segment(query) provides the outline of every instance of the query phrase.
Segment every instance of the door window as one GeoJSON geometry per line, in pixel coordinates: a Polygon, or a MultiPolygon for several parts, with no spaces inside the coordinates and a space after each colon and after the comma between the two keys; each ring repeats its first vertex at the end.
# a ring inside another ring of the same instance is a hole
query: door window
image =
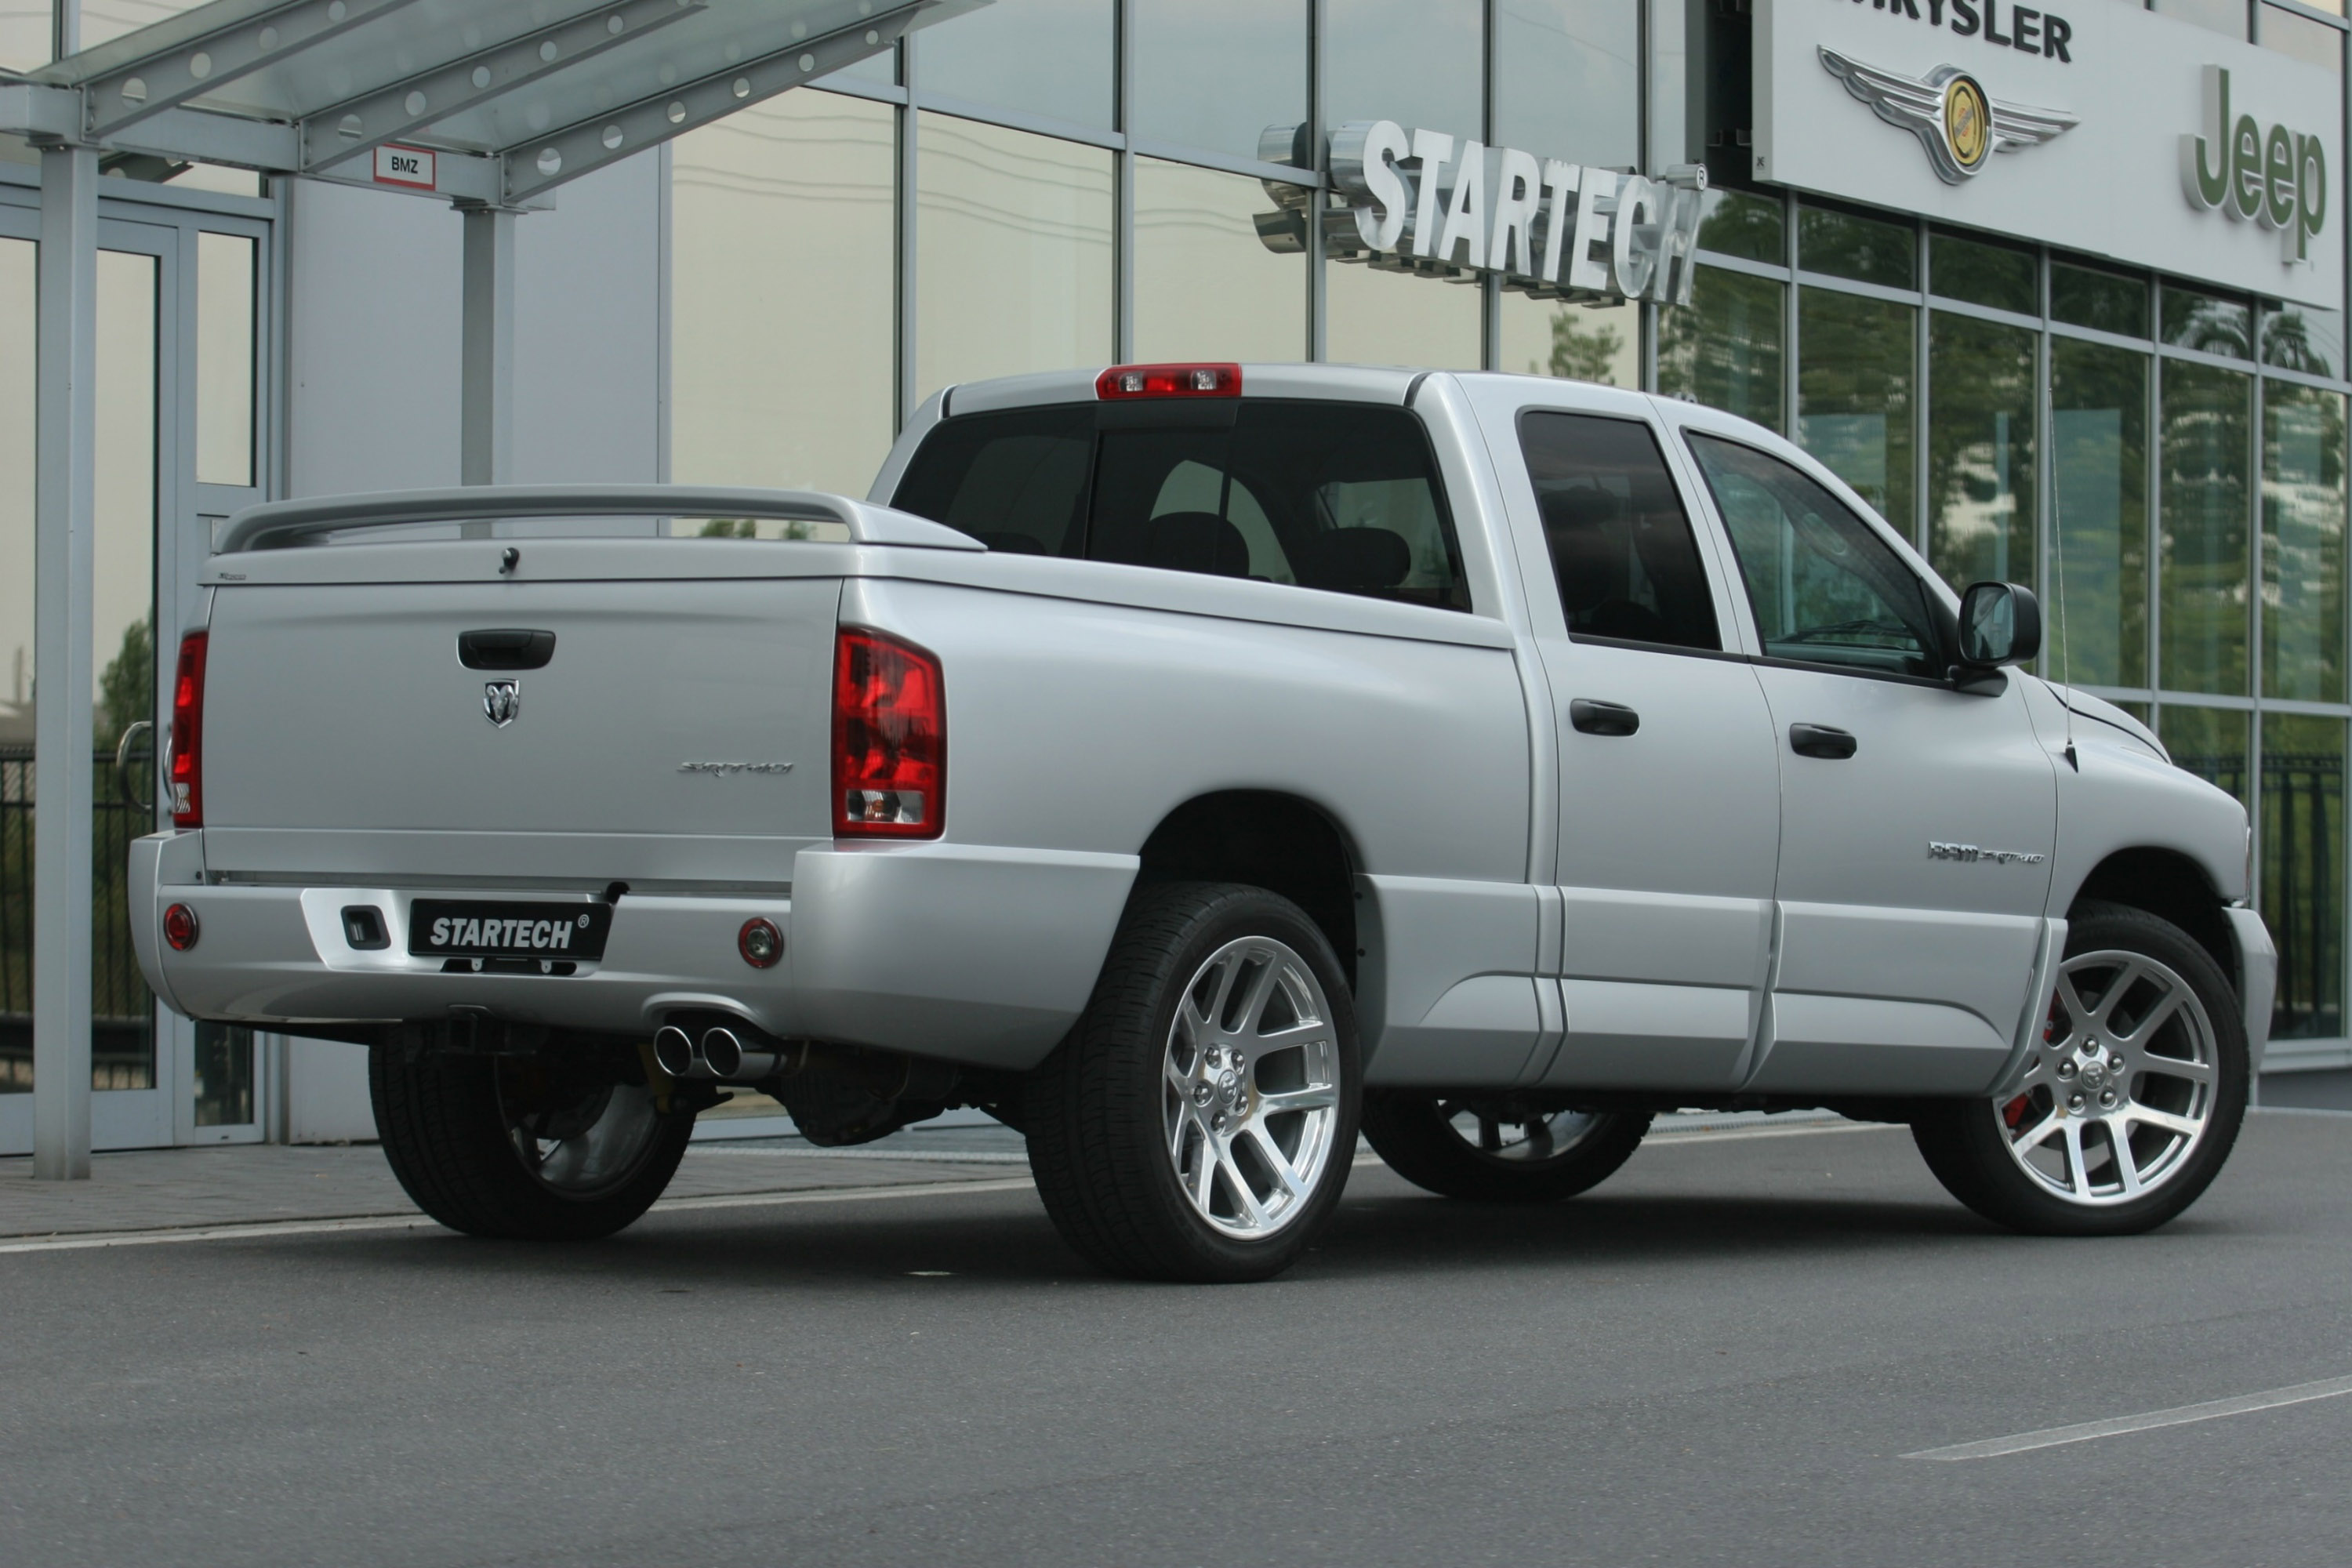
{"type": "Polygon", "coordinates": [[[1519,421],[1521,445],[1537,497],[1563,613],[1571,637],[1717,651],[1722,646],[1707,580],[1691,526],[1651,431],[1633,420],[1530,410],[1519,421]]]}
{"type": "Polygon", "coordinates": [[[1921,582],[1898,553],[1823,487],[1790,465],[1741,444],[1693,433],[1688,440],[1727,526],[1768,658],[1929,679],[1940,674],[1940,637],[1921,582]]]}
{"type": "Polygon", "coordinates": [[[1097,428],[1093,405],[1055,406],[948,420],[914,456],[895,505],[973,534],[993,550],[1062,555],[1268,582],[1460,609],[1470,608],[1460,553],[1427,440],[1415,416],[1402,409],[1255,399],[1241,404],[1224,426],[1097,428]]]}

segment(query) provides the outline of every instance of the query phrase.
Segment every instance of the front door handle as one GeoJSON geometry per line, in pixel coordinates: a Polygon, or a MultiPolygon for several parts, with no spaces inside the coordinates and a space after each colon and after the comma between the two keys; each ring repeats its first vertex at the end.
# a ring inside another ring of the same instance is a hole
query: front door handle
{"type": "Polygon", "coordinates": [[[1853,757],[1857,750],[1857,741],[1851,732],[1836,728],[1808,723],[1795,723],[1790,726],[1789,735],[1791,749],[1799,754],[1826,760],[1842,760],[1853,757]]]}
{"type": "Polygon", "coordinates": [[[1635,710],[1619,703],[1579,698],[1571,700],[1569,710],[1570,723],[1578,731],[1602,736],[1631,736],[1638,731],[1641,718],[1635,710]]]}

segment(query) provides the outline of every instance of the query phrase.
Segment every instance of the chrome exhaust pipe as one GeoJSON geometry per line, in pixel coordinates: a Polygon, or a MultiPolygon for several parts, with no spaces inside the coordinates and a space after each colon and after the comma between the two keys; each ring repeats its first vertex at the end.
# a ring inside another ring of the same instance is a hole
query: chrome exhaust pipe
{"type": "Polygon", "coordinates": [[[757,1035],[750,1047],[736,1028],[719,1025],[707,1030],[701,1037],[698,1057],[710,1077],[731,1082],[756,1082],[778,1075],[794,1057],[786,1049],[766,1047],[782,1044],[757,1035]]]}
{"type": "Polygon", "coordinates": [[[656,1059],[664,1071],[673,1079],[685,1079],[702,1075],[698,1071],[704,1063],[692,1037],[686,1030],[670,1024],[657,1030],[653,1044],[656,1059]]]}

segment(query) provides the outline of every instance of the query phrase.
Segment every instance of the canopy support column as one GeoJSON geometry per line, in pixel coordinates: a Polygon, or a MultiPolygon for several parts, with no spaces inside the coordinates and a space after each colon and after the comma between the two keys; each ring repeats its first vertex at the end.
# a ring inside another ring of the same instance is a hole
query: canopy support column
{"type": "Polygon", "coordinates": [[[513,481],[513,405],[515,376],[515,248],[518,211],[493,207],[461,208],[464,228],[462,309],[461,483],[467,485],[504,484],[513,481]]]}
{"type": "Polygon", "coordinates": [[[96,315],[99,153],[89,146],[43,147],[37,313],[36,615],[35,942],[34,954],[35,1177],[44,1180],[87,1179],[90,1173],[92,1046],[93,649],[96,315]]]}

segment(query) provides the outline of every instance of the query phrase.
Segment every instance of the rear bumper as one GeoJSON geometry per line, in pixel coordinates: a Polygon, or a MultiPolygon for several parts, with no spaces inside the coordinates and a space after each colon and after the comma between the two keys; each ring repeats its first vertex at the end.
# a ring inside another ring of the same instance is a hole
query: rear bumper
{"type": "Polygon", "coordinates": [[[444,973],[441,960],[407,955],[409,909],[416,897],[584,902],[583,894],[530,888],[261,885],[210,879],[199,831],[137,840],[130,867],[135,947],[149,982],[166,1005],[189,1016],[278,1028],[446,1018],[453,1008],[482,1008],[513,1022],[607,1031],[649,1030],[664,1014],[684,1008],[730,1010],[776,1035],[877,1047],[980,1067],[1025,1070],[1053,1049],[1087,1004],[1138,868],[1135,857],[939,844],[805,848],[795,858],[792,888],[777,894],[626,894],[616,906],[604,957],[568,974],[444,973]],[[771,920],[786,934],[785,959],[771,970],[752,970],[736,952],[739,929],[754,916],[771,920]],[[353,951],[343,938],[340,910],[362,902],[383,911],[391,942],[384,951],[353,951]],[[200,940],[187,952],[172,952],[160,936],[163,910],[185,902],[200,920],[200,940]]]}

